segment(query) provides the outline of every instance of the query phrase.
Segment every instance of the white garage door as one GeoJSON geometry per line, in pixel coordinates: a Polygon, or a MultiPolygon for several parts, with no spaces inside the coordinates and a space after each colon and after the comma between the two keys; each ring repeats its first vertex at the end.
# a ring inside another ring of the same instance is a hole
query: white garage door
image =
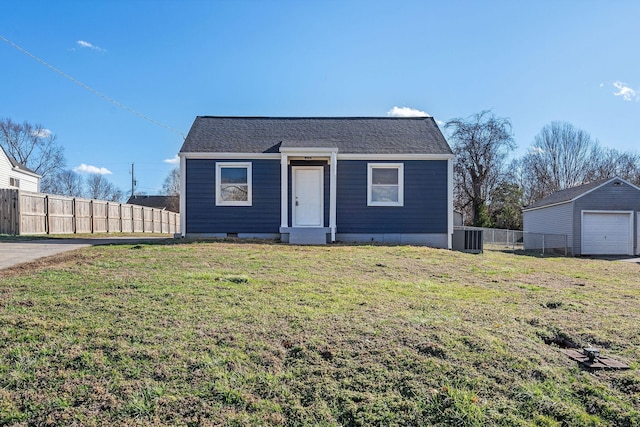
{"type": "Polygon", "coordinates": [[[633,255],[633,239],[632,212],[583,212],[582,219],[582,255],[633,255]]]}

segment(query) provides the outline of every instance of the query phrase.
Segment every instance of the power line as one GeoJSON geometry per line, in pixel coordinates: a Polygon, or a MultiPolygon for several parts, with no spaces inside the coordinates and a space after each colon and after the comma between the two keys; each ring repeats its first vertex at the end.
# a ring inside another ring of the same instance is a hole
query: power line
{"type": "Polygon", "coordinates": [[[150,122],[162,127],[170,131],[179,135],[184,139],[186,138],[184,134],[177,130],[167,125],[141,113],[107,96],[85,84],[79,81],[55,67],[1,35],[0,38],[1,39],[16,49],[44,65],[55,72],[76,84],[100,97],[122,109],[150,122]]]}

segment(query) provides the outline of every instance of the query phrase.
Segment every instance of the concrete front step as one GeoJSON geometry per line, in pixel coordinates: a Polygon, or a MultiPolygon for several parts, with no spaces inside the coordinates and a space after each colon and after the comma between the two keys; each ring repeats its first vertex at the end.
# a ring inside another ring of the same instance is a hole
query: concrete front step
{"type": "Polygon", "coordinates": [[[289,236],[289,244],[310,245],[323,245],[327,243],[327,230],[324,228],[291,228],[289,236]]]}

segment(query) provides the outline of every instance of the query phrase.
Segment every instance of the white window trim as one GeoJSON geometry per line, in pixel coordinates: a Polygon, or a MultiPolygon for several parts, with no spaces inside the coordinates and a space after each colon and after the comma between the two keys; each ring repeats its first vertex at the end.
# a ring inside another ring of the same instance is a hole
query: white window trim
{"type": "Polygon", "coordinates": [[[385,206],[400,207],[404,206],[404,163],[368,163],[367,180],[367,206],[385,206]],[[398,169],[398,202],[380,202],[372,201],[372,170],[375,168],[379,168],[398,169]]]}
{"type": "Polygon", "coordinates": [[[252,162],[216,162],[216,183],[215,187],[216,195],[216,206],[252,206],[252,162]],[[221,170],[226,167],[233,168],[247,168],[247,180],[248,192],[246,201],[225,201],[221,199],[221,170]]]}

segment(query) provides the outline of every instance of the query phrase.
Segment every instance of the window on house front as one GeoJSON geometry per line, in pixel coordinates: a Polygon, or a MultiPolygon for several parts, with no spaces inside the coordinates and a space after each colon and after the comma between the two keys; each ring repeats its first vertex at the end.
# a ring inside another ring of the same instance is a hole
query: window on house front
{"type": "Polygon", "coordinates": [[[252,206],[252,176],[251,163],[220,162],[216,164],[216,205],[223,206],[252,206]]]}
{"type": "Polygon", "coordinates": [[[20,188],[20,179],[16,178],[10,177],[10,180],[9,185],[12,187],[20,188]]]}
{"type": "Polygon", "coordinates": [[[368,206],[403,206],[404,198],[404,175],[402,163],[368,163],[368,182],[367,189],[368,195],[367,202],[368,206]]]}

